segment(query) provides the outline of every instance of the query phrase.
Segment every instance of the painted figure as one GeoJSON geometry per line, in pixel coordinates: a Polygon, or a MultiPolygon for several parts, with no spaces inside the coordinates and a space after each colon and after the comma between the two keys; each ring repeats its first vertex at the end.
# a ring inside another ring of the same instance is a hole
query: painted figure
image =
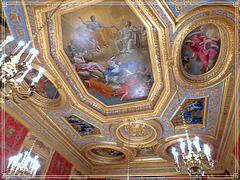
{"type": "Polygon", "coordinates": [[[203,120],[200,116],[200,118],[194,118],[187,122],[190,124],[195,124],[199,122],[202,122],[203,120]]]}
{"type": "MultiPolygon", "coordinates": [[[[59,98],[59,94],[57,90],[53,84],[52,85],[51,81],[44,76],[40,78],[36,86],[36,89],[37,93],[46,98],[53,99],[57,98],[58,96],[59,98]]],[[[32,78],[33,78],[37,76],[37,71],[35,69],[31,69],[33,70],[30,70],[25,78],[25,79],[29,84],[32,80],[32,78]],[[31,78],[31,81],[28,80],[30,80],[31,78]]]]}
{"type": "Polygon", "coordinates": [[[69,51],[73,51],[75,50],[80,51],[78,50],[82,51],[94,49],[94,48],[96,45],[96,43],[95,43],[93,34],[85,30],[81,27],[80,27],[76,29],[76,35],[78,36],[74,37],[76,38],[70,41],[70,45],[67,47],[69,51]]]}
{"type": "Polygon", "coordinates": [[[112,28],[115,26],[104,26],[102,22],[96,21],[96,17],[94,16],[90,16],[90,21],[84,21],[79,15],[79,18],[82,22],[87,28],[88,29],[92,32],[93,36],[94,39],[96,44],[97,44],[96,49],[97,50],[99,51],[100,49],[100,45],[104,46],[108,46],[110,43],[110,39],[114,39],[113,30],[112,28]]]}
{"type": "Polygon", "coordinates": [[[38,93],[40,93],[44,94],[45,97],[49,98],[49,95],[47,91],[46,92],[45,83],[49,80],[44,78],[44,77],[41,77],[38,82],[36,86],[36,89],[38,93]]]}
{"type": "Polygon", "coordinates": [[[84,70],[89,72],[93,72],[94,69],[96,69],[100,71],[101,72],[105,72],[105,68],[100,64],[95,62],[89,62],[86,67],[82,68],[80,68],[80,70],[84,70]]]}
{"type": "Polygon", "coordinates": [[[133,49],[139,49],[140,43],[140,30],[136,27],[131,25],[131,21],[126,21],[125,27],[121,30],[119,31],[120,35],[119,39],[115,42],[116,46],[117,47],[119,51],[124,52],[128,54],[131,54],[133,49]]]}
{"type": "Polygon", "coordinates": [[[144,65],[142,68],[141,66],[141,69],[136,72],[137,74],[138,80],[140,81],[147,82],[151,79],[152,79],[151,75],[152,71],[150,67],[147,67],[147,69],[144,65]]]}
{"type": "Polygon", "coordinates": [[[193,53],[197,55],[200,60],[201,60],[204,67],[205,67],[206,71],[207,72],[209,68],[208,65],[209,65],[209,61],[214,58],[217,54],[218,52],[214,49],[211,47],[218,47],[212,42],[216,40],[215,38],[207,39],[206,40],[206,35],[202,34],[200,28],[202,27],[200,26],[201,27],[197,28],[196,32],[193,33],[188,36],[189,37],[193,36],[192,40],[188,40],[185,42],[190,43],[190,48],[191,48],[193,53]]]}
{"type": "Polygon", "coordinates": [[[88,79],[90,80],[84,80],[85,86],[88,90],[93,89],[91,92],[93,95],[97,93],[98,92],[103,96],[110,99],[111,101],[112,99],[112,97],[111,96],[115,94],[113,91],[111,86],[108,86],[106,85],[102,82],[98,81],[99,77],[92,74],[91,75],[95,77],[88,79]]]}
{"type": "Polygon", "coordinates": [[[133,74],[129,74],[125,77],[125,81],[128,83],[122,85],[120,90],[116,90],[116,94],[119,95],[119,94],[123,94],[121,98],[120,97],[120,101],[123,101],[124,96],[125,97],[129,98],[132,97],[133,94],[135,94],[135,91],[133,87],[138,83],[138,81],[135,76],[131,75],[133,74]]]}
{"type": "Polygon", "coordinates": [[[199,110],[203,109],[204,105],[201,103],[197,103],[199,102],[195,101],[193,102],[187,106],[191,109],[189,110],[199,110]]]}
{"type": "Polygon", "coordinates": [[[116,58],[116,56],[113,56],[109,61],[108,59],[108,63],[111,67],[106,68],[105,78],[108,84],[109,80],[111,82],[118,83],[116,84],[124,83],[124,79],[119,77],[124,74],[123,73],[121,66],[121,62],[118,62],[116,58]]]}
{"type": "Polygon", "coordinates": [[[185,55],[182,61],[183,62],[183,66],[186,68],[187,65],[190,61],[191,60],[197,57],[197,56],[194,52],[193,55],[190,57],[189,55],[185,55]]]}

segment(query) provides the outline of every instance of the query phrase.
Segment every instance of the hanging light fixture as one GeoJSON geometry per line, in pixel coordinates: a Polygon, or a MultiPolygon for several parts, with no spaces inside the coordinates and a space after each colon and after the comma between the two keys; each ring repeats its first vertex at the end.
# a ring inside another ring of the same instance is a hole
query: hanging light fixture
{"type": "Polygon", "coordinates": [[[187,173],[191,176],[192,175],[199,175],[204,176],[205,171],[209,171],[214,169],[214,160],[212,159],[210,147],[206,144],[203,145],[203,149],[200,147],[199,138],[198,136],[195,136],[195,140],[191,141],[189,136],[186,124],[186,121],[184,117],[184,113],[185,113],[181,106],[180,98],[178,95],[178,97],[180,104],[181,113],[181,117],[183,121],[184,128],[185,130],[186,142],[182,139],[184,138],[179,138],[179,146],[181,150],[181,155],[183,164],[179,162],[178,158],[179,154],[176,150],[176,148],[172,146],[172,153],[174,157],[175,164],[175,168],[177,172],[187,173]]]}
{"type": "MultiPolygon", "coordinates": [[[[38,54],[38,50],[34,49],[35,48],[30,49],[28,56],[23,60],[21,57],[22,55],[29,46],[32,41],[32,40],[25,45],[24,41],[20,41],[17,46],[13,51],[8,54],[4,54],[2,53],[2,55],[0,59],[0,88],[2,92],[2,95],[1,102],[6,102],[4,101],[9,100],[10,96],[12,95],[15,102],[17,102],[15,98],[17,97],[21,100],[25,100],[27,99],[34,94],[35,89],[38,81],[42,75],[44,69],[40,70],[38,76],[39,78],[32,82],[32,83],[27,91],[26,91],[22,88],[21,83],[27,74],[32,68],[31,64],[34,59],[37,55],[38,54]],[[17,51],[21,48],[22,48],[20,52],[17,51]]],[[[11,36],[8,36],[4,42],[0,45],[0,52],[3,52],[6,45],[15,39],[11,36]]]]}
{"type": "Polygon", "coordinates": [[[40,164],[38,159],[38,155],[34,155],[36,156],[33,158],[30,156],[34,147],[36,140],[37,139],[35,139],[31,148],[30,151],[26,151],[15,156],[10,157],[9,160],[8,166],[7,166],[5,174],[4,174],[6,179],[12,178],[17,179],[21,177],[22,176],[24,176],[24,178],[34,178],[38,169],[40,168],[40,164]]]}
{"type": "Polygon", "coordinates": [[[21,58],[23,54],[28,48],[32,41],[36,38],[39,33],[47,23],[47,22],[60,7],[64,0],[63,0],[51,14],[49,18],[45,22],[37,31],[33,36],[32,39],[25,44],[25,42],[21,40],[13,51],[5,55],[5,46],[10,42],[15,39],[11,36],[7,36],[6,40],[0,44],[0,51],[1,55],[0,60],[0,90],[2,94],[1,97],[0,102],[3,103],[10,99],[10,96],[17,103],[18,103],[17,99],[25,100],[32,96],[36,90],[36,86],[44,71],[41,67],[38,74],[32,81],[27,90],[22,87],[22,82],[24,78],[27,74],[32,68],[31,64],[36,56],[38,55],[39,51],[33,48],[30,49],[26,58],[21,58]]]}

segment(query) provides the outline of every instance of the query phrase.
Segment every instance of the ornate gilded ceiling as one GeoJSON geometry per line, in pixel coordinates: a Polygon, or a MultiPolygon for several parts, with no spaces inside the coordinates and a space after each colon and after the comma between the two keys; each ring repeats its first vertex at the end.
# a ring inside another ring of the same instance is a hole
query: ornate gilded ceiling
{"type": "MultiPolygon", "coordinates": [[[[47,23],[32,45],[40,51],[40,55],[35,59],[32,72],[26,77],[23,86],[36,74],[40,67],[44,67],[46,71],[37,88],[37,92],[30,100],[17,104],[12,101],[6,102],[6,110],[39,136],[44,141],[60,152],[83,174],[108,175],[125,175],[130,166],[130,174],[137,175],[158,175],[177,174],[174,169],[172,156],[169,149],[178,144],[178,137],[184,137],[184,131],[180,110],[184,110],[190,137],[197,134],[200,138],[200,144],[207,143],[213,150],[213,157],[216,163],[216,173],[221,172],[234,135],[233,127],[235,122],[235,108],[234,104],[237,93],[238,84],[237,79],[238,66],[236,53],[238,45],[236,41],[237,33],[238,14],[236,1],[221,1],[217,2],[192,0],[187,2],[171,0],[155,1],[140,1],[136,0],[116,1],[71,1],[65,0],[60,8],[47,23]],[[96,21],[106,26],[106,32],[90,27],[92,20],[89,16],[94,16],[96,21]],[[131,26],[124,35],[124,29],[131,20],[131,26]]],[[[5,0],[4,5],[9,31],[16,39],[28,41],[58,5],[59,1],[11,1],[5,0]]],[[[8,45],[9,52],[17,42],[8,45]]]]}

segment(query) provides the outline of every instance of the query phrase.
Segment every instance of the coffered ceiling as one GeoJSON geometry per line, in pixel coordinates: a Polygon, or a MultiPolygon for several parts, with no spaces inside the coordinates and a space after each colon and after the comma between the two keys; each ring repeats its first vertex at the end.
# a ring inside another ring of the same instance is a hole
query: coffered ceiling
{"type": "MultiPolygon", "coordinates": [[[[211,1],[205,0],[177,1],[173,0],[151,1],[128,0],[124,1],[104,1],[100,0],[88,1],[64,1],[54,15],[48,19],[60,2],[56,1],[11,1],[5,0],[4,7],[8,28],[6,32],[13,35],[16,40],[30,40],[40,27],[46,22],[46,26],[41,30],[31,46],[39,49],[40,53],[33,62],[33,70],[25,77],[24,88],[37,73],[40,67],[45,67],[44,75],[37,88],[37,93],[28,100],[17,103],[10,99],[5,105],[5,110],[15,117],[44,141],[58,151],[74,165],[82,174],[103,175],[126,175],[129,171],[130,175],[176,175],[173,158],[170,149],[177,146],[179,136],[185,138],[181,110],[184,111],[190,138],[197,134],[200,138],[200,144],[206,143],[212,148],[212,155],[215,161],[215,173],[222,173],[225,168],[225,163],[228,154],[232,151],[235,134],[237,106],[236,102],[239,91],[239,69],[237,55],[238,48],[237,39],[238,10],[236,1],[211,1]],[[96,20],[106,26],[105,32],[89,27],[91,22],[90,16],[94,16],[96,20]],[[131,22],[132,32],[122,38],[119,30],[123,35],[127,20],[131,22]]],[[[7,51],[11,51],[15,42],[7,46],[7,51]]]]}

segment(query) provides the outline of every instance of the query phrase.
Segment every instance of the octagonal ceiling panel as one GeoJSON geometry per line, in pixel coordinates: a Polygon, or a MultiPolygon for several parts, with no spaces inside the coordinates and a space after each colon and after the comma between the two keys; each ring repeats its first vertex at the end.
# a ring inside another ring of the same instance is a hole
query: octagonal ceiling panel
{"type": "Polygon", "coordinates": [[[120,4],[114,5],[107,4],[103,5],[99,4],[84,7],[65,14],[61,16],[62,30],[63,49],[72,65],[88,92],[90,94],[106,105],[115,105],[130,102],[134,102],[142,100],[146,100],[148,96],[154,81],[153,76],[147,40],[146,28],[144,25],[125,3],[120,4]]]}

